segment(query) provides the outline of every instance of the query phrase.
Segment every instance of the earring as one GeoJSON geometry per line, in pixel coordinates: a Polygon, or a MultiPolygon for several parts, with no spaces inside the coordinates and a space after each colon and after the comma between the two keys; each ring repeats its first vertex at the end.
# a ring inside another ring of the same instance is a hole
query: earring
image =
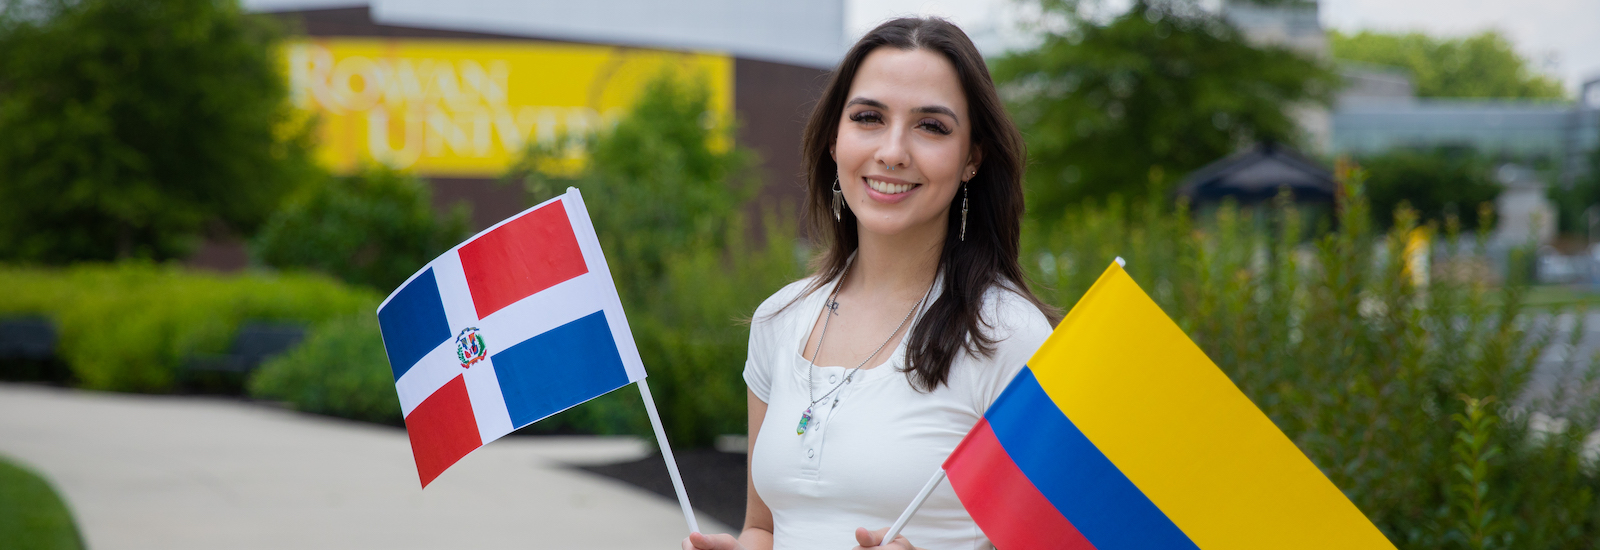
{"type": "Polygon", "coordinates": [[[963,199],[961,212],[962,216],[959,236],[959,240],[964,242],[964,235],[967,222],[968,204],[968,184],[963,181],[962,191],[963,195],[963,199]]]}
{"type": "Polygon", "coordinates": [[[841,185],[837,176],[832,189],[832,212],[837,222],[841,221],[841,211],[843,202],[841,185]]]}

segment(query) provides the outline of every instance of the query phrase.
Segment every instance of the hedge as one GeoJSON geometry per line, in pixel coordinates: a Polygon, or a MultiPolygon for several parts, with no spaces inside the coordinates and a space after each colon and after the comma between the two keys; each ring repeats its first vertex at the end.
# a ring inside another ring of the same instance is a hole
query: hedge
{"type": "Polygon", "coordinates": [[[191,355],[226,352],[243,321],[295,322],[310,325],[349,314],[373,312],[381,297],[371,291],[355,288],[319,275],[253,273],[230,275],[190,271],[177,266],[137,262],[110,264],[86,264],[63,269],[0,266],[0,287],[9,290],[0,294],[0,316],[42,316],[53,320],[59,329],[58,355],[65,361],[77,385],[91,389],[138,392],[164,392],[173,390],[183,360],[191,355]]]}

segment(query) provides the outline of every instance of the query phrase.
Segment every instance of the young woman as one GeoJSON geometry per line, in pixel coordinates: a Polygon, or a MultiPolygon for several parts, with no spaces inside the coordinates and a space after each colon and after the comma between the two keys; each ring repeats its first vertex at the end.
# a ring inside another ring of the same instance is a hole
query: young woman
{"type": "Polygon", "coordinates": [[[846,54],[810,118],[804,139],[810,217],[826,248],[811,277],[789,285],[770,297],[755,313],[744,375],[749,389],[750,478],[745,526],[739,536],[693,534],[682,543],[684,550],[838,549],[865,547],[976,549],[989,545],[946,482],[937,489],[895,541],[880,541],[887,529],[1051,331],[1053,311],[1030,293],[1018,262],[1024,156],[1020,134],[1004,112],[985,65],[967,35],[946,20],[913,18],[890,21],[871,31],[846,54]]]}

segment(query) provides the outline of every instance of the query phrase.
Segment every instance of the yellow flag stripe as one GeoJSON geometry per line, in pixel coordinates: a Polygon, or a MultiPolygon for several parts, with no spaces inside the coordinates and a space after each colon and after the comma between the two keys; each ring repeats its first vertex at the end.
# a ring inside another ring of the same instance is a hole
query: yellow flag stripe
{"type": "Polygon", "coordinates": [[[1112,264],[1028,363],[1048,395],[1113,464],[1202,549],[1338,549],[1395,548],[1382,534],[1227,377],[1138,286],[1119,266],[1112,264]]]}

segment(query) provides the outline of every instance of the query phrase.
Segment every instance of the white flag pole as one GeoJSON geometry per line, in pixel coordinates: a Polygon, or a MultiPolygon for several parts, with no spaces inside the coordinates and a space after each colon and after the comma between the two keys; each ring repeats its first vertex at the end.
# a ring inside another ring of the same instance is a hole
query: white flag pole
{"type": "Polygon", "coordinates": [[[640,377],[637,383],[669,474],[679,502],[691,533],[700,531],[686,492],[682,479],[657,410],[645,379],[640,377]]]}
{"type": "Polygon", "coordinates": [[[941,468],[935,474],[925,485],[920,492],[889,529],[880,543],[880,546],[891,542],[900,532],[941,481],[945,478],[946,474],[945,470],[941,468]]]}

